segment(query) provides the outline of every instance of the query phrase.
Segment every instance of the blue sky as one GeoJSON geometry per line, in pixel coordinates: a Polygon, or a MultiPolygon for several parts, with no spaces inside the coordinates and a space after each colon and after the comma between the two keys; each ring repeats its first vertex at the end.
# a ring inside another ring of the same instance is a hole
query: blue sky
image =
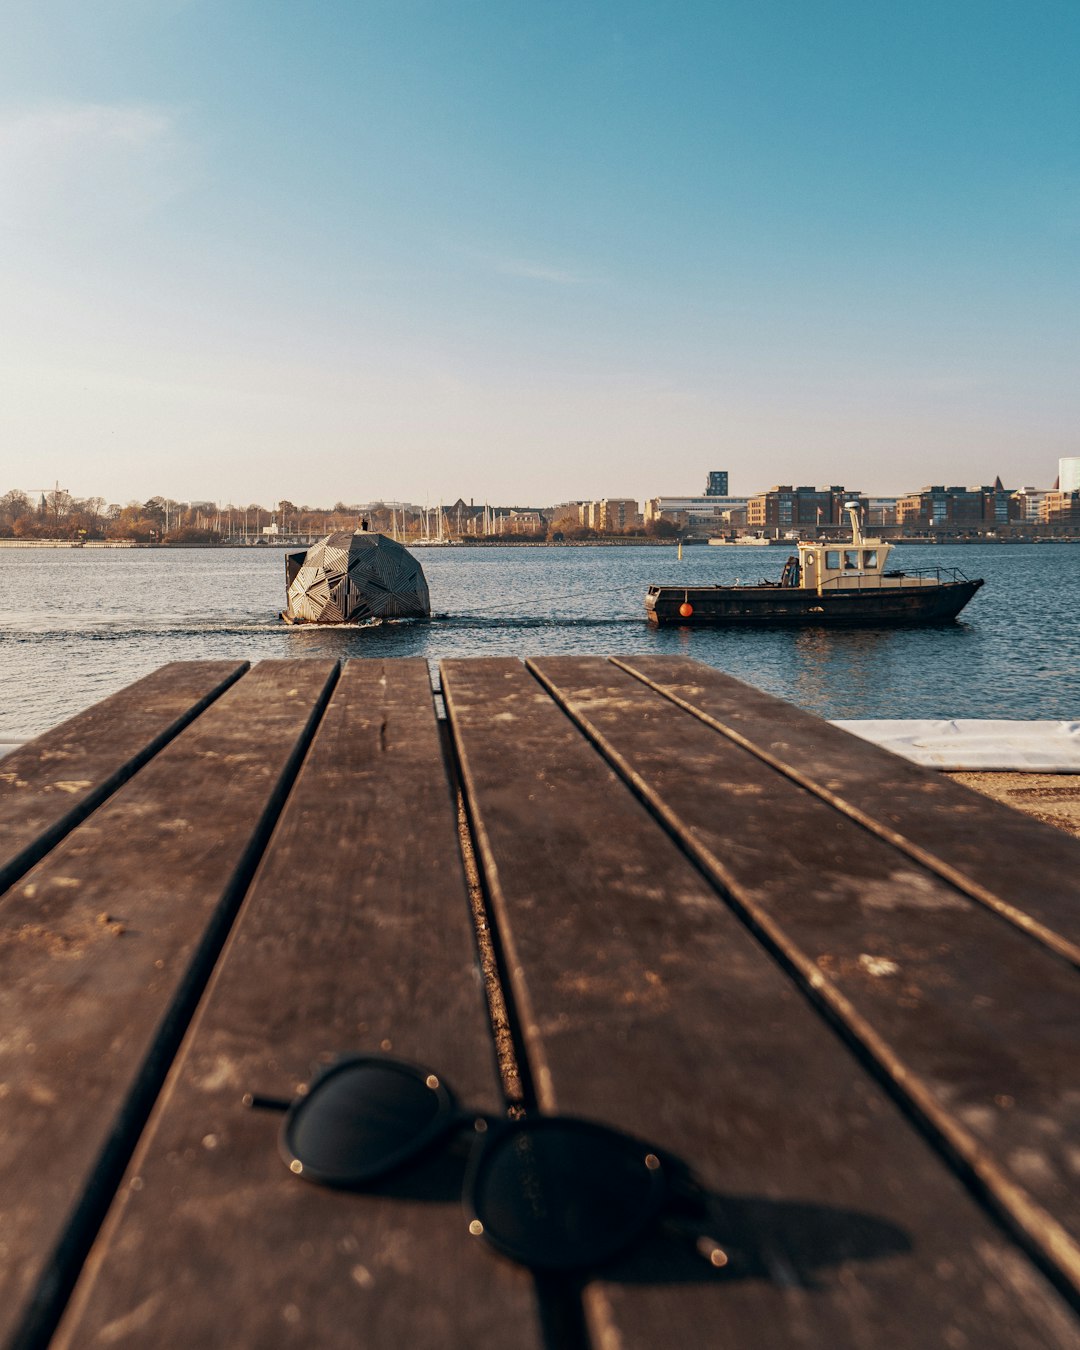
{"type": "Polygon", "coordinates": [[[904,491],[930,481],[1051,484],[1058,456],[1080,452],[1080,6],[1073,0],[910,0],[902,5],[809,0],[619,3],[468,0],[261,0],[7,0],[0,71],[0,490],[59,482],[78,495],[312,502],[385,498],[550,503],[572,497],[698,492],[709,468],[729,468],[736,493],[784,482],[838,482],[870,492],[904,491]]]}

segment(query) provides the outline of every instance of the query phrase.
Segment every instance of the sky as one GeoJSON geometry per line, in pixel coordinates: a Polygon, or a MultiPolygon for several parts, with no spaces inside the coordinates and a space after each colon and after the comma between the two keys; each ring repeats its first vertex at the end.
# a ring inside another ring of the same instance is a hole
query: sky
{"type": "Polygon", "coordinates": [[[939,482],[1051,486],[1060,456],[1080,454],[1080,12],[1077,0],[607,0],[4,0],[0,71],[0,491],[52,486],[121,503],[157,495],[235,503],[482,500],[519,505],[702,492],[708,469],[728,469],[732,493],[745,495],[778,483],[835,483],[881,495],[939,482]]]}

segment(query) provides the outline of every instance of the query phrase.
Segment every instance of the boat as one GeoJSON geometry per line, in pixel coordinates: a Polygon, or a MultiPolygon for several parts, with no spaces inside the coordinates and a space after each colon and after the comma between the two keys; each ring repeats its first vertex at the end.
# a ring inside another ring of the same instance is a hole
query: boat
{"type": "Polygon", "coordinates": [[[865,626],[940,623],[953,621],[984,583],[982,579],[968,579],[959,569],[935,567],[906,572],[886,569],[893,545],[882,539],[863,536],[857,505],[847,504],[853,534],[850,542],[797,541],[797,554],[788,557],[779,581],[764,581],[755,585],[649,585],[645,600],[648,620],[653,624],[690,626],[787,625],[865,626]]]}
{"type": "Polygon", "coordinates": [[[753,546],[768,546],[782,541],[773,540],[761,535],[743,536],[734,535],[728,536],[710,537],[707,543],[712,546],[746,547],[753,546]]]}

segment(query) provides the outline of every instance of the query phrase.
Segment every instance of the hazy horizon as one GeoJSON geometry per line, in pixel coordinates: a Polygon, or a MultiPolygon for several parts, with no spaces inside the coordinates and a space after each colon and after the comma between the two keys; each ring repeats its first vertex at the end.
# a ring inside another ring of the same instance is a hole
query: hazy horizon
{"type": "Polygon", "coordinates": [[[1059,457],[1080,453],[1080,154],[1080,9],[1064,1],[962,0],[887,8],[840,2],[548,4],[368,0],[311,7],[237,0],[15,0],[0,53],[0,273],[6,320],[0,328],[0,483],[33,491],[56,480],[77,496],[275,501],[476,500],[551,504],[568,497],[697,495],[709,468],[726,468],[737,496],[782,483],[836,483],[884,496],[934,483],[1051,486],[1059,457]]]}

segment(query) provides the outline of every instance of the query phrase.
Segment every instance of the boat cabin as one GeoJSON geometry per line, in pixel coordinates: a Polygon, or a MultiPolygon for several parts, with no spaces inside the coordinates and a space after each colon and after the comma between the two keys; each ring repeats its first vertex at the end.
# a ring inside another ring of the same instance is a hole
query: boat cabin
{"type": "Polygon", "coordinates": [[[852,540],[846,543],[807,541],[798,541],[798,559],[792,558],[785,567],[781,584],[821,592],[825,590],[870,588],[890,585],[911,584],[912,579],[893,573],[887,577],[884,570],[893,545],[881,539],[863,537],[858,517],[858,508],[850,503],[846,508],[852,525],[852,540]]]}

